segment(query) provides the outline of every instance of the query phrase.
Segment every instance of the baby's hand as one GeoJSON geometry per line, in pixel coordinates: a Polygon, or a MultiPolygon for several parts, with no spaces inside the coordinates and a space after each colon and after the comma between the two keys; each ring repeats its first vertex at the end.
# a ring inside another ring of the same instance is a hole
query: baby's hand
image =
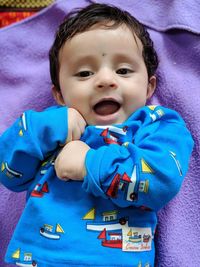
{"type": "Polygon", "coordinates": [[[63,180],[71,179],[74,180],[83,180],[84,176],[86,175],[85,162],[85,158],[87,153],[90,148],[88,145],[81,141],[72,141],[68,143],[67,143],[59,154],[55,162],[55,169],[57,177],[63,180]]]}
{"type": "Polygon", "coordinates": [[[68,108],[68,132],[67,143],[75,140],[79,140],[84,131],[86,126],[86,122],[82,116],[76,109],[72,108],[68,108]]]}

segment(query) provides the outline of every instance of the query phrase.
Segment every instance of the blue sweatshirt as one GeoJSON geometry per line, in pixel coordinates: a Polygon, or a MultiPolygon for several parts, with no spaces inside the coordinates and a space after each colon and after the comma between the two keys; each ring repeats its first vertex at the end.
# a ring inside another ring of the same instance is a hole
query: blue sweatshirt
{"type": "Polygon", "coordinates": [[[153,267],[155,254],[154,237],[157,221],[156,212],[172,199],[178,192],[188,169],[189,160],[193,146],[193,140],[183,120],[175,111],[159,106],[146,106],[139,109],[130,116],[123,124],[103,126],[87,126],[81,139],[91,147],[86,156],[85,164],[87,173],[83,182],[70,180],[64,181],[57,179],[54,168],[54,161],[67,138],[67,107],[55,106],[42,112],[26,111],[0,138],[0,180],[8,189],[19,192],[26,190],[27,194],[26,206],[20,219],[8,248],[5,260],[18,266],[57,267],[76,266],[98,266],[153,267]]]}

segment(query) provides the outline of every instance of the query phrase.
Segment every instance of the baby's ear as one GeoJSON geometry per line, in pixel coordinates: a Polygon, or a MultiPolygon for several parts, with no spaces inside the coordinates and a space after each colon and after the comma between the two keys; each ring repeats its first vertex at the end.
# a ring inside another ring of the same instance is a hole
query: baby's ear
{"type": "Polygon", "coordinates": [[[156,75],[155,77],[154,75],[150,77],[147,90],[147,99],[150,99],[152,96],[156,88],[157,81],[156,79],[156,75]]]}
{"type": "Polygon", "coordinates": [[[53,84],[52,89],[52,93],[54,98],[59,105],[65,105],[62,95],[61,90],[57,89],[53,84]]]}

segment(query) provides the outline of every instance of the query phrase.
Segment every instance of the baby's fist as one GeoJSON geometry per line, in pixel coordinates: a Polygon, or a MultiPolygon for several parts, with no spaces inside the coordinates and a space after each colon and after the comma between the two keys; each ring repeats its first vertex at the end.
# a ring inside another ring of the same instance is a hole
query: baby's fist
{"type": "Polygon", "coordinates": [[[86,175],[85,162],[85,158],[87,153],[90,148],[88,145],[81,141],[72,141],[68,143],[67,143],[59,154],[55,162],[55,168],[57,177],[64,180],[68,179],[77,180],[83,180],[84,176],[86,175]]]}
{"type": "Polygon", "coordinates": [[[75,140],[79,140],[84,131],[86,126],[86,122],[82,116],[76,109],[72,108],[68,108],[68,132],[67,143],[75,140]]]}

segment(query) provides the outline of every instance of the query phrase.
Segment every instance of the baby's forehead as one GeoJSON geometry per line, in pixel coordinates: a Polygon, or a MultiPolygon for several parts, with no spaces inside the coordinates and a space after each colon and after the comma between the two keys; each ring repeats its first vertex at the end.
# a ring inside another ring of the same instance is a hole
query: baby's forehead
{"type": "MultiPolygon", "coordinates": [[[[136,30],[134,26],[128,25],[124,23],[117,23],[114,21],[103,21],[96,23],[89,27],[81,31],[78,31],[73,34],[70,38],[65,41],[63,45],[65,45],[67,42],[72,40],[79,35],[83,34],[84,33],[89,32],[94,35],[95,35],[95,31],[93,30],[107,30],[120,29],[124,29],[124,35],[127,31],[130,32],[133,37],[133,41],[137,44],[138,49],[141,44],[143,48],[143,45],[141,39],[138,35],[136,30]]],[[[94,41],[95,43],[95,38],[94,41]]]]}
{"type": "Polygon", "coordinates": [[[125,25],[119,25],[119,27],[114,27],[107,25],[98,24],[88,30],[78,33],[71,38],[72,39],[67,40],[63,46],[60,50],[59,56],[59,60],[60,64],[66,61],[70,66],[80,64],[87,62],[97,62],[100,58],[105,57],[107,61],[113,64],[118,64],[115,62],[124,61],[133,62],[143,60],[143,46],[141,42],[136,35],[132,33],[130,29],[125,25]]]}
{"type": "Polygon", "coordinates": [[[100,29],[107,30],[117,29],[121,28],[125,30],[123,31],[127,31],[127,30],[131,32],[134,36],[137,36],[136,32],[136,27],[135,27],[132,25],[128,25],[124,23],[118,23],[114,21],[100,21],[102,22],[98,22],[89,27],[82,31],[76,33],[74,36],[81,33],[96,29],[100,29]]]}

